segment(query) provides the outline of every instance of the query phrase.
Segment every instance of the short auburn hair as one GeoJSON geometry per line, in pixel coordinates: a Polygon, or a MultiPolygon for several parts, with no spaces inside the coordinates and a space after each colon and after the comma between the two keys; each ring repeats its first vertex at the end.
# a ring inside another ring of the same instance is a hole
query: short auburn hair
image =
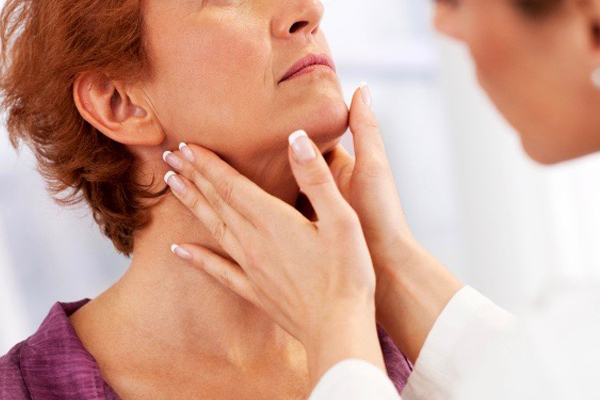
{"type": "Polygon", "coordinates": [[[110,139],[84,120],[76,107],[73,95],[73,86],[78,74],[97,70],[111,79],[134,81],[151,69],[144,37],[144,25],[141,0],[7,0],[0,15],[0,91],[10,142],[18,153],[21,140],[31,148],[37,159],[37,170],[41,173],[54,200],[62,206],[78,204],[85,200],[91,209],[93,217],[104,235],[110,238],[118,252],[129,257],[134,247],[134,232],[150,224],[149,205],[143,203],[142,199],[160,197],[169,191],[167,187],[155,194],[149,190],[155,181],[146,186],[135,181],[138,159],[124,145],[110,139]],[[66,191],[65,197],[58,195],[66,191]]]}

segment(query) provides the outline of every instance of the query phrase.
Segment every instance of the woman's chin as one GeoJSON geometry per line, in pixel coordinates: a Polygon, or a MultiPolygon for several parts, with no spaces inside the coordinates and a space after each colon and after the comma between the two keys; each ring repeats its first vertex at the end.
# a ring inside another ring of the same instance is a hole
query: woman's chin
{"type": "Polygon", "coordinates": [[[349,111],[347,105],[340,96],[339,98],[327,98],[320,101],[305,105],[304,109],[302,113],[303,117],[297,121],[298,129],[302,129],[306,131],[313,141],[318,144],[323,143],[339,138],[347,131],[348,127],[349,111]]]}

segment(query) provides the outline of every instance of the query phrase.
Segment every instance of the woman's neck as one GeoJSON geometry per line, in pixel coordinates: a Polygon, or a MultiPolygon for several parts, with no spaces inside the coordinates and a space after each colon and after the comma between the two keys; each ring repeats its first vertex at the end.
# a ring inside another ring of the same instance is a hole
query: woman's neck
{"type": "MultiPolygon", "coordinates": [[[[164,200],[152,208],[152,222],[147,228],[136,233],[135,246],[130,267],[118,282],[70,318],[85,347],[95,356],[103,370],[112,368],[120,360],[130,362],[135,359],[140,365],[149,366],[155,363],[158,370],[163,362],[170,363],[175,359],[193,371],[194,364],[210,359],[245,370],[268,360],[288,360],[297,366],[305,356],[300,344],[267,317],[263,312],[220,284],[200,269],[175,256],[170,250],[171,244],[194,244],[203,246],[223,256],[228,255],[215,242],[203,224],[181,203],[170,192],[164,200]]],[[[261,171],[239,171],[248,176],[258,176],[263,178],[253,180],[267,192],[293,205],[298,197],[299,191],[286,159],[263,167],[261,171]]]]}

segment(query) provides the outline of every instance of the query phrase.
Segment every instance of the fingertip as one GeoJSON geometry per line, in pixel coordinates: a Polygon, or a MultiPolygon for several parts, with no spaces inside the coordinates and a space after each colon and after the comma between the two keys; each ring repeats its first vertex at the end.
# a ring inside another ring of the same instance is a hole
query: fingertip
{"type": "Polygon", "coordinates": [[[315,145],[304,130],[299,130],[289,135],[288,140],[289,143],[294,155],[295,161],[301,164],[305,164],[313,160],[317,157],[317,153],[315,149],[315,145]]]}
{"type": "Polygon", "coordinates": [[[169,184],[168,183],[168,180],[173,176],[177,174],[173,171],[169,171],[165,174],[164,179],[165,183],[169,184]]]}
{"type": "Polygon", "coordinates": [[[365,109],[370,110],[372,109],[372,96],[371,92],[370,87],[367,83],[363,81],[356,90],[353,97],[351,106],[350,110],[351,114],[359,108],[361,112],[365,109]]]}
{"type": "Polygon", "coordinates": [[[290,146],[293,146],[294,143],[298,138],[303,136],[308,137],[307,133],[303,130],[299,130],[292,133],[288,136],[288,141],[290,146]]]}
{"type": "Polygon", "coordinates": [[[192,254],[186,249],[176,244],[172,244],[171,248],[171,252],[178,256],[179,257],[187,261],[191,260],[192,258],[192,254]]]}

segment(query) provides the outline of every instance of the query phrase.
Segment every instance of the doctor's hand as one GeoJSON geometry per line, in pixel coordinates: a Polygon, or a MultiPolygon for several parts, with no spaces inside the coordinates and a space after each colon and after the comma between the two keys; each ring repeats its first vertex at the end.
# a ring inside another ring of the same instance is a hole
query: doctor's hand
{"type": "Polygon", "coordinates": [[[302,343],[306,349],[313,386],[328,369],[344,359],[357,358],[366,360],[386,371],[376,329],[374,294],[376,280],[370,255],[357,215],[341,194],[319,149],[303,132],[290,135],[290,141],[295,140],[288,150],[292,170],[299,186],[309,199],[318,217],[318,222],[312,222],[290,205],[266,192],[209,150],[199,146],[182,144],[179,151],[165,152],[163,159],[180,174],[171,171],[164,176],[174,194],[204,225],[231,259],[224,258],[212,251],[193,244],[175,245],[172,249],[175,253],[210,274],[221,283],[264,311],[279,325],[302,343]],[[293,149],[301,150],[299,156],[293,149]]]}
{"type": "Polygon", "coordinates": [[[450,299],[464,285],[455,277],[413,237],[404,215],[377,120],[371,109],[371,93],[367,85],[361,85],[354,95],[350,111],[350,128],[352,132],[356,158],[352,157],[340,144],[329,152],[325,156],[340,192],[358,215],[369,247],[377,277],[376,292],[376,309],[378,321],[412,362],[416,361],[421,348],[436,319],[450,299]]]}

